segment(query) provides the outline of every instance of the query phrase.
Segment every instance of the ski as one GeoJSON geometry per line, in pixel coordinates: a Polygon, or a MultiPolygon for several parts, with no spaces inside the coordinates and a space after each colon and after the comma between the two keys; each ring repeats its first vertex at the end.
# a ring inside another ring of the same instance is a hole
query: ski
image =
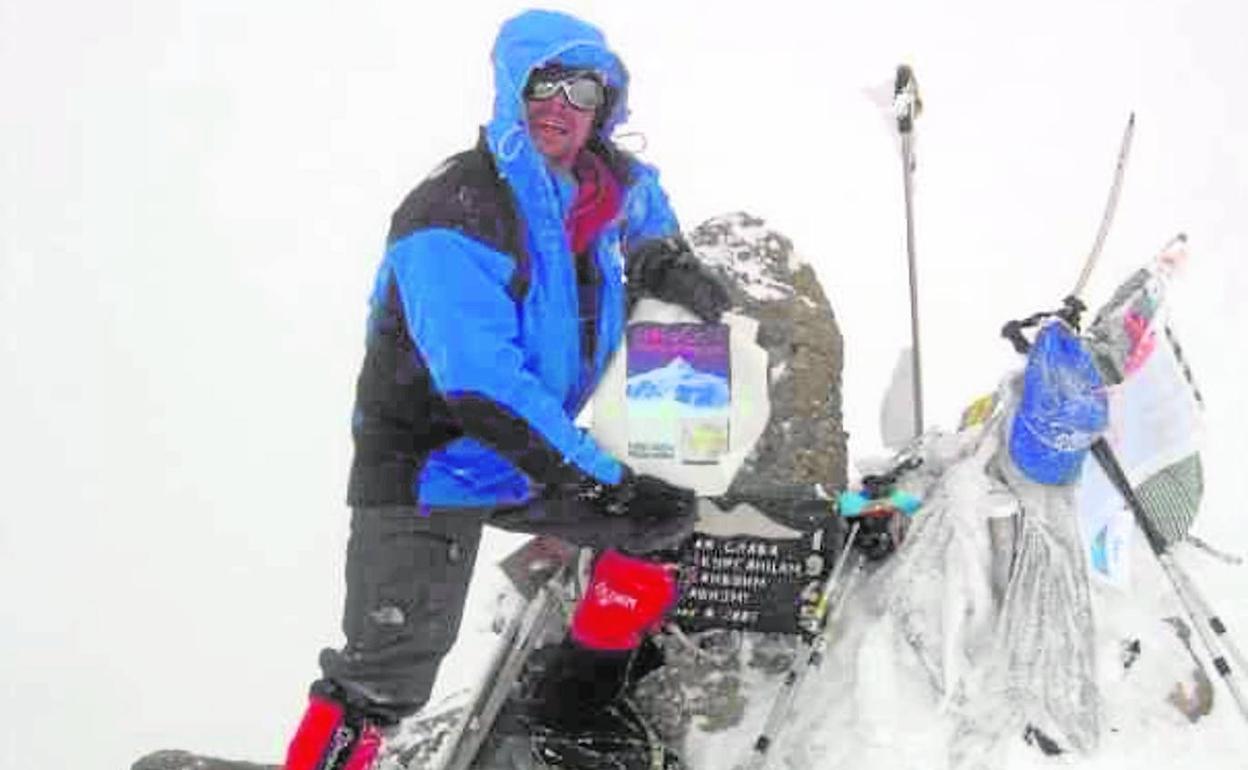
{"type": "Polygon", "coordinates": [[[503,704],[510,694],[527,660],[547,631],[562,621],[564,614],[563,606],[568,600],[565,586],[566,568],[560,568],[529,602],[524,612],[514,619],[504,639],[506,654],[499,660],[484,681],[488,683],[472,706],[465,714],[453,739],[443,770],[464,770],[471,767],[503,704]]]}
{"type": "Polygon", "coordinates": [[[501,562],[500,566],[527,603],[515,614],[499,642],[499,651],[476,696],[460,721],[440,764],[434,764],[438,770],[464,770],[473,767],[505,704],[515,691],[527,664],[535,650],[566,626],[576,597],[581,552],[552,536],[539,535],[524,544],[501,562]]]}
{"type": "Polygon", "coordinates": [[[1125,173],[1125,169],[1133,136],[1135,124],[1135,115],[1131,112],[1120,145],[1113,180],[1103,215],[1093,244],[1080,275],[1070,296],[1078,299],[1082,294],[1102,249],[1116,210],[1125,173]]]}

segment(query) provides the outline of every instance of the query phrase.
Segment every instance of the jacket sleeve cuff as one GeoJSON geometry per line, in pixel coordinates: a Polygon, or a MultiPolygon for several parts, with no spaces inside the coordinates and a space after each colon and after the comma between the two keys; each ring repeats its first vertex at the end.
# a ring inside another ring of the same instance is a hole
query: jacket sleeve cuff
{"type": "Polygon", "coordinates": [[[487,444],[510,461],[536,482],[555,485],[574,484],[589,480],[610,484],[618,483],[622,475],[621,463],[594,445],[591,439],[581,433],[581,441],[566,456],[527,422],[498,402],[478,393],[459,393],[447,398],[448,404],[454,412],[465,433],[487,444]]]}

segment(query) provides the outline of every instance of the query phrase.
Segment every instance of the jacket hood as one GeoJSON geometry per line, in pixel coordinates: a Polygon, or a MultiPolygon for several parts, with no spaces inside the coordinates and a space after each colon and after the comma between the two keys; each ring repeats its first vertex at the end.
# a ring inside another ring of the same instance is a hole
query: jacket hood
{"type": "MultiPolygon", "coordinates": [[[[531,350],[545,350],[530,363],[545,384],[560,397],[580,402],[581,360],[579,348],[577,278],[563,211],[550,165],[534,146],[528,131],[523,91],[532,70],[548,64],[598,70],[615,93],[607,116],[597,127],[597,136],[607,146],[610,133],[626,116],[627,73],[619,58],[608,48],[603,34],[596,28],[567,14],[545,11],[528,11],[502,24],[492,54],[496,85],[494,114],[485,129],[486,141],[499,175],[511,189],[523,220],[531,278],[524,302],[529,323],[522,331],[531,350]],[[552,346],[552,340],[569,341],[552,346]]],[[[594,364],[595,382],[623,333],[622,257],[617,243],[613,249],[602,244],[593,251],[603,278],[597,347],[594,364]]]]}
{"type": "Polygon", "coordinates": [[[529,142],[525,120],[523,90],[532,71],[545,65],[556,64],[571,68],[593,69],[601,73],[614,96],[609,105],[610,112],[596,131],[600,139],[606,140],[613,129],[627,118],[628,73],[619,57],[609,49],[604,35],[599,29],[570,15],[553,11],[531,10],[508,20],[501,27],[492,51],[495,91],[493,114],[487,130],[491,147],[496,156],[509,157],[520,151],[516,143],[525,144],[529,142]]]}

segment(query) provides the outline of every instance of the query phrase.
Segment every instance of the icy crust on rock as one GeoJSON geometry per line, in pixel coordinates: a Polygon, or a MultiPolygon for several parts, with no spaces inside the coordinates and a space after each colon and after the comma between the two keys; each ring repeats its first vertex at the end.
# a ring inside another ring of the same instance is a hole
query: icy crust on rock
{"type": "Polygon", "coordinates": [[[797,636],[712,629],[685,641],[667,634],[659,638],[667,664],[641,681],[633,697],[655,730],[692,770],[737,767],[737,760],[748,755],[781,688],[784,677],[800,651],[797,636]]]}
{"type": "Polygon", "coordinates": [[[198,755],[180,750],[165,750],[152,753],[141,758],[131,766],[131,770],[280,770],[279,766],[223,759],[198,755]]]}
{"type": "Polygon", "coordinates": [[[712,218],[701,225],[692,234],[693,245],[704,262],[719,269],[731,279],[733,283],[757,301],[774,301],[789,298],[795,293],[789,276],[801,266],[789,239],[765,227],[765,221],[742,212],[712,218]]]}
{"type": "MultiPolygon", "coordinates": [[[[687,235],[701,261],[718,275],[730,293],[733,310],[760,322],[756,341],[768,354],[771,413],[762,437],[735,477],[727,496],[729,508],[736,498],[811,498],[816,485],[830,491],[845,487],[847,434],[843,431],[841,394],[843,342],[835,315],[812,267],[796,257],[793,243],[751,214],[739,212],[711,218],[687,235]]],[[[764,506],[764,512],[789,524],[780,509],[764,506]]]]}

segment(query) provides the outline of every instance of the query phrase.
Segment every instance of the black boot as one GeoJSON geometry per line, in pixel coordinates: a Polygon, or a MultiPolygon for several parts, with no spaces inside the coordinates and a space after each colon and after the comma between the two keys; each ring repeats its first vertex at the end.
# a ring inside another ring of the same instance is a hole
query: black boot
{"type": "Polygon", "coordinates": [[[555,730],[568,732],[592,729],[609,704],[618,699],[624,692],[634,651],[603,651],[587,649],[566,638],[562,643],[551,651],[534,692],[535,704],[534,718],[539,725],[555,730]]]}
{"type": "Polygon", "coordinates": [[[531,754],[546,767],[567,770],[684,770],[684,766],[675,752],[668,748],[633,705],[629,698],[620,698],[606,706],[597,716],[595,729],[569,732],[538,728],[530,736],[531,754]]]}
{"type": "Polygon", "coordinates": [[[584,770],[670,770],[681,767],[675,755],[668,750],[641,714],[637,712],[629,696],[633,685],[663,663],[662,651],[649,639],[636,650],[614,651],[591,650],[566,638],[559,646],[550,648],[544,669],[534,690],[531,733],[534,756],[551,766],[584,770]]]}

